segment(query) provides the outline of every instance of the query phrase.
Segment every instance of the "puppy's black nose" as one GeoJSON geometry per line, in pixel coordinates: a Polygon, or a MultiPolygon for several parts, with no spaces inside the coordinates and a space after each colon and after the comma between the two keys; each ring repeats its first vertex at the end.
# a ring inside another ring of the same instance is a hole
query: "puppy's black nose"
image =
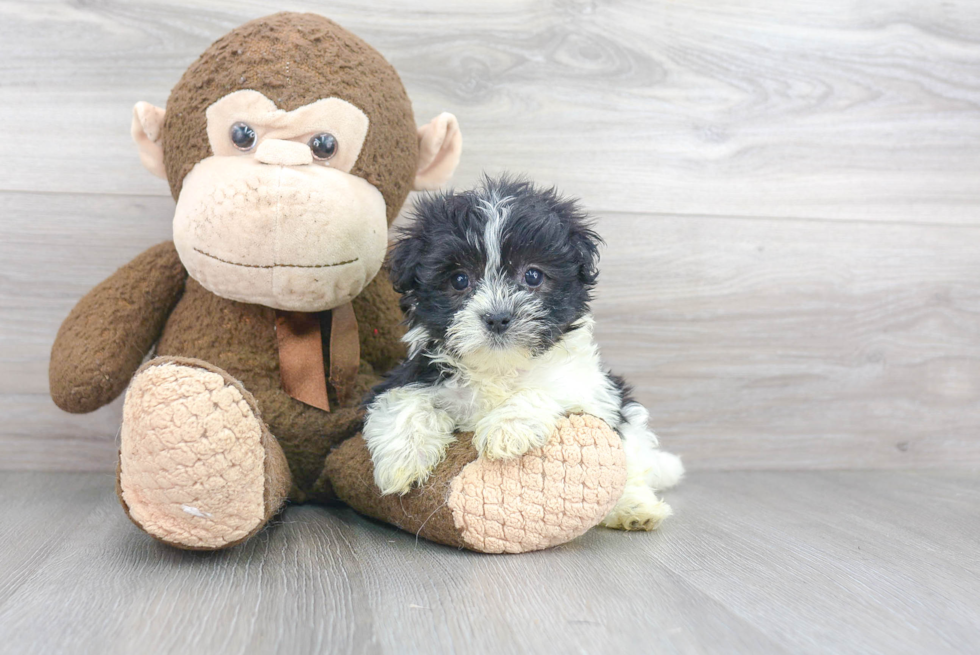
{"type": "Polygon", "coordinates": [[[491,332],[498,335],[503,334],[508,328],[512,318],[512,314],[509,312],[496,312],[498,313],[487,314],[483,316],[488,329],[491,332]]]}

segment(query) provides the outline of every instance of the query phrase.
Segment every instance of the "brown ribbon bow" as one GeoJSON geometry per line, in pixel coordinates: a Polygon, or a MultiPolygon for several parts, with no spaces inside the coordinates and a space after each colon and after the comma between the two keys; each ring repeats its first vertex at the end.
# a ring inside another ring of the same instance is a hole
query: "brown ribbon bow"
{"type": "MultiPolygon", "coordinates": [[[[282,386],[288,395],[304,403],[330,412],[321,324],[321,318],[325,313],[295,312],[276,310],[276,329],[279,353],[280,374],[282,386]]],[[[336,392],[338,402],[342,405],[346,404],[352,395],[360,360],[360,349],[357,320],[350,302],[328,311],[330,316],[329,347],[329,382],[336,392]]]]}

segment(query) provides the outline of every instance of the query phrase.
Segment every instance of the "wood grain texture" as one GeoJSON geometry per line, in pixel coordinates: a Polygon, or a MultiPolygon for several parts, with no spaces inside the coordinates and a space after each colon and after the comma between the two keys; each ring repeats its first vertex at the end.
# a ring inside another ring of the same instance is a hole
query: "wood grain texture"
{"type": "Polygon", "coordinates": [[[637,386],[637,397],[651,409],[653,425],[666,447],[681,453],[693,468],[859,468],[980,467],[980,230],[972,227],[758,219],[609,215],[599,222],[609,242],[595,306],[598,339],[608,364],[637,386]]]}
{"type": "MultiPolygon", "coordinates": [[[[401,71],[421,122],[443,109],[457,113],[466,136],[467,154],[458,180],[468,185],[482,169],[514,169],[574,191],[598,210],[706,214],[849,218],[976,223],[980,188],[980,158],[974,145],[980,138],[980,5],[970,0],[939,3],[776,0],[621,1],[568,0],[545,3],[529,0],[401,3],[394,0],[342,2],[285,2],[281,9],[325,11],[374,45],[401,71]]],[[[0,2],[0,161],[4,162],[3,190],[99,193],[168,193],[164,184],[143,173],[127,136],[131,106],[141,98],[161,105],[180,74],[214,39],[241,22],[270,12],[269,3],[241,0],[77,4],[29,0],[0,2]],[[69,145],[48,146],[52,135],[71,135],[69,145]]]]}
{"type": "MultiPolygon", "coordinates": [[[[341,2],[280,2],[283,9],[324,11],[377,46],[399,69],[422,121],[446,108],[459,115],[467,146],[457,185],[472,184],[483,169],[522,171],[583,198],[608,242],[596,307],[600,341],[609,364],[635,382],[665,443],[695,468],[980,467],[980,149],[980,5],[974,2],[752,0],[495,2],[341,2]]],[[[240,22],[270,12],[268,4],[246,0],[82,3],[0,0],[0,469],[111,470],[120,403],[85,417],[63,415],[47,398],[47,356],[58,325],[81,294],[145,248],[169,237],[173,204],[166,185],[143,171],[127,134],[132,104],[141,98],[162,105],[181,72],[212,40],[240,22]]]]}
{"type": "Polygon", "coordinates": [[[677,513],[658,533],[628,534],[597,529],[561,548],[522,556],[485,556],[436,546],[342,510],[290,507],[279,523],[240,548],[209,554],[176,551],[151,540],[128,522],[113,495],[111,476],[95,474],[0,474],[0,642],[6,652],[139,653],[447,653],[660,652],[683,653],[970,653],[980,636],[980,562],[976,547],[980,480],[972,474],[865,472],[715,472],[694,474],[669,497],[677,513]]]}

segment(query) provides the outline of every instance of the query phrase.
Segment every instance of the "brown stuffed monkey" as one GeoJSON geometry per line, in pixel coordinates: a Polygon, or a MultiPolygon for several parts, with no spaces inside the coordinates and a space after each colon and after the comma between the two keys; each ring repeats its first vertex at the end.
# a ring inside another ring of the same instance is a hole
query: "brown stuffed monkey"
{"type": "Polygon", "coordinates": [[[404,496],[382,496],[373,483],[370,457],[358,432],[364,416],[358,401],[403,354],[397,297],[381,270],[387,247],[387,231],[411,189],[434,189],[449,179],[460,158],[461,136],[454,116],[445,113],[417,129],[409,99],[395,70],[370,46],[326,18],[310,14],[281,13],[247,23],[219,39],[182,75],[163,110],[143,102],[134,107],[133,134],[144,166],[169,182],[175,201],[174,240],[148,249],[84,296],[62,325],[51,353],[50,382],[53,401],[69,412],[92,412],[126,391],[117,478],[119,500],[134,523],[153,537],[180,548],[210,550],[238,544],[263,528],[286,502],[345,502],[366,514],[442,543],[488,552],[535,550],[568,541],[599,522],[621,493],[626,471],[619,439],[604,423],[586,415],[567,418],[547,446],[510,461],[479,461],[464,434],[426,484],[404,496]]]}

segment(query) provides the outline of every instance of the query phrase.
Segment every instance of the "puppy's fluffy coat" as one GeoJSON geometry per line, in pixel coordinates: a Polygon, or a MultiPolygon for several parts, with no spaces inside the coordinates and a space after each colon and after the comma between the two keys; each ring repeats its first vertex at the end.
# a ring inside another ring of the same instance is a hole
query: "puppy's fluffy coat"
{"type": "Polygon", "coordinates": [[[522,180],[487,179],[474,191],[433,195],[422,199],[391,254],[391,277],[406,315],[409,356],[365,400],[368,410],[363,434],[373,458],[376,483],[384,494],[405,494],[414,483],[423,482],[442,459],[457,430],[474,432],[473,444],[484,458],[515,457],[546,443],[562,415],[579,412],[598,416],[621,435],[627,459],[627,489],[602,525],[624,529],[654,529],[671,511],[654,492],[674,485],[684,472],[678,457],[657,449],[657,438],[647,427],[648,411],[631,398],[625,381],[604,371],[594,339],[589,302],[596,281],[599,239],[585,213],[572,201],[522,180]]]}

